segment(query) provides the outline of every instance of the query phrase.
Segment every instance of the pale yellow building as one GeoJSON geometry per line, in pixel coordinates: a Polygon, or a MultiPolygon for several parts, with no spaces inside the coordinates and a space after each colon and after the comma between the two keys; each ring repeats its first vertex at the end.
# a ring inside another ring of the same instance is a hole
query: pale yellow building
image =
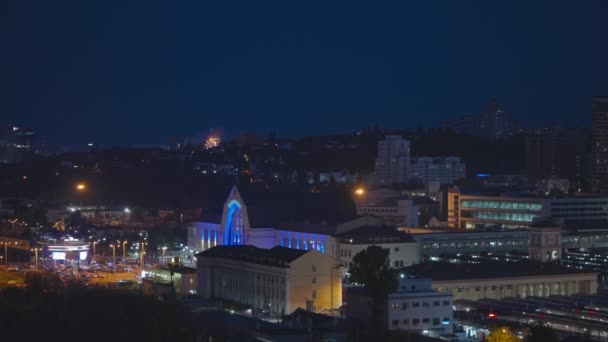
{"type": "Polygon", "coordinates": [[[598,274],[594,272],[588,272],[573,270],[557,264],[530,262],[482,262],[478,264],[457,264],[437,262],[429,262],[416,265],[405,269],[405,272],[421,277],[428,277],[432,279],[433,289],[441,292],[450,291],[454,296],[454,300],[502,299],[508,297],[515,297],[524,298],[530,296],[546,297],[553,295],[560,295],[567,296],[577,294],[596,294],[598,287],[598,274]]]}
{"type": "Polygon", "coordinates": [[[314,250],[300,250],[277,246],[268,250],[247,245],[238,246],[217,246],[197,254],[198,294],[204,297],[225,299],[252,306],[255,314],[263,314],[273,316],[290,313],[299,308],[317,312],[328,312],[338,309],[342,304],[342,269],[338,261],[332,257],[314,250]]]}

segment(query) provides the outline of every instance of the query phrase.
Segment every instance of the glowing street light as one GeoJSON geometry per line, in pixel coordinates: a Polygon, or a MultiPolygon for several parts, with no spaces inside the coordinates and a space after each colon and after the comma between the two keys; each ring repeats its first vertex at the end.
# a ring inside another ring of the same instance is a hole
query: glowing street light
{"type": "Polygon", "coordinates": [[[116,246],[113,244],[110,245],[110,246],[113,250],[113,264],[116,265],[116,261],[115,248],[116,246]]]}
{"type": "Polygon", "coordinates": [[[76,184],[76,187],[75,187],[78,192],[82,192],[86,191],[87,187],[85,183],[80,183],[76,184]]]}
{"type": "Polygon", "coordinates": [[[165,262],[165,252],[167,249],[167,247],[165,246],[161,248],[162,250],[162,263],[164,266],[165,262]]]}
{"type": "Polygon", "coordinates": [[[42,249],[40,248],[34,248],[30,250],[35,252],[35,269],[38,270],[38,252],[42,249]]]}
{"type": "Polygon", "coordinates": [[[364,188],[360,187],[355,190],[355,194],[360,197],[364,195],[365,193],[365,192],[364,188]]]}
{"type": "Polygon", "coordinates": [[[126,246],[127,240],[125,240],[122,242],[123,252],[123,261],[122,261],[124,265],[126,262],[126,248],[125,250],[126,246]]]}
{"type": "Polygon", "coordinates": [[[93,261],[96,261],[96,244],[100,243],[98,242],[100,241],[93,241],[92,246],[93,244],[93,261]]]}

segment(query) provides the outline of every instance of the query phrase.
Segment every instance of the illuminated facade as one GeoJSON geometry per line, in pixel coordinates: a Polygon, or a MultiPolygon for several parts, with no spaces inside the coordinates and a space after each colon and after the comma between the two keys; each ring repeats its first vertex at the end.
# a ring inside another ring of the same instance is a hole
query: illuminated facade
{"type": "Polygon", "coordinates": [[[270,317],[279,317],[300,308],[316,312],[330,312],[339,308],[342,304],[342,270],[338,260],[314,250],[305,251],[281,247],[266,249],[250,246],[234,245],[232,246],[220,246],[197,254],[198,294],[204,297],[226,299],[253,306],[255,316],[270,317]]]}
{"type": "Polygon", "coordinates": [[[203,251],[215,246],[226,245],[250,245],[267,249],[279,246],[303,250],[315,250],[332,256],[336,255],[335,240],[332,235],[336,226],[320,224],[301,224],[294,223],[281,227],[252,227],[247,206],[237,188],[233,187],[225,203],[220,222],[193,222],[188,231],[188,247],[197,251],[203,251]]]}
{"type": "Polygon", "coordinates": [[[608,197],[575,197],[567,198],[495,196],[464,194],[455,189],[451,189],[448,193],[448,223],[451,228],[468,229],[493,227],[509,229],[530,227],[533,223],[542,220],[549,219],[561,223],[575,222],[581,224],[589,224],[608,223],[608,197]]]}

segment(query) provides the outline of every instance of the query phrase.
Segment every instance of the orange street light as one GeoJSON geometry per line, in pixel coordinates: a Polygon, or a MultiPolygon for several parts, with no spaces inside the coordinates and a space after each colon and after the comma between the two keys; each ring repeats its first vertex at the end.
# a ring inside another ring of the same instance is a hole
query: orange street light
{"type": "Polygon", "coordinates": [[[85,183],[78,183],[76,186],[76,190],[80,192],[86,191],[87,187],[85,183]]]}
{"type": "Polygon", "coordinates": [[[362,196],[366,193],[365,192],[364,188],[360,187],[355,190],[355,194],[358,196],[362,196]]]}

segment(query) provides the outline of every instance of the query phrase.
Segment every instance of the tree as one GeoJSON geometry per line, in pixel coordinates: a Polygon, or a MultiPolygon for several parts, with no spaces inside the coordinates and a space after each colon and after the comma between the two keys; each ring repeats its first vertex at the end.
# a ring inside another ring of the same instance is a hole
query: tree
{"type": "Polygon", "coordinates": [[[510,329],[507,327],[496,327],[498,328],[493,328],[490,332],[490,334],[487,339],[487,342],[519,342],[519,339],[511,333],[510,329]]]}
{"type": "Polygon", "coordinates": [[[351,280],[357,283],[364,284],[372,300],[370,309],[372,320],[373,332],[380,335],[386,328],[386,323],[383,321],[386,317],[386,308],[388,295],[396,290],[398,283],[397,279],[394,273],[390,270],[389,251],[378,246],[371,246],[366,249],[356,254],[353,259],[353,265],[351,269],[351,280]]]}
{"type": "Polygon", "coordinates": [[[398,283],[396,276],[390,269],[389,250],[376,246],[371,246],[366,249],[356,254],[353,259],[353,265],[351,269],[351,280],[354,282],[364,284],[367,288],[370,294],[376,299],[384,299],[390,293],[396,290],[398,283]]]}
{"type": "Polygon", "coordinates": [[[530,332],[526,339],[527,342],[558,342],[560,341],[559,337],[554,330],[549,327],[545,326],[539,324],[530,328],[530,332]]]}

